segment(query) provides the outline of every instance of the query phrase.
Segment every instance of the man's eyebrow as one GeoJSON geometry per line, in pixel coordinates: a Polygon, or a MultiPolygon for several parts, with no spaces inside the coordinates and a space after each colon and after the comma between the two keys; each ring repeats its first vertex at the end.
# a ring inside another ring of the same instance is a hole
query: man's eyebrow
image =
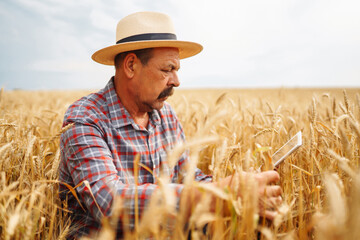
{"type": "Polygon", "coordinates": [[[177,72],[180,68],[180,66],[177,67],[173,64],[171,63],[167,66],[173,70],[177,70],[177,72]]]}

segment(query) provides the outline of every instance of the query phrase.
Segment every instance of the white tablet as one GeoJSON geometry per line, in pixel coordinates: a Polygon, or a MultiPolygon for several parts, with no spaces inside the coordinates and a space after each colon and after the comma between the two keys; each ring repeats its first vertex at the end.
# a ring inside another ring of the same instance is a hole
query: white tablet
{"type": "Polygon", "coordinates": [[[281,163],[292,153],[302,145],[302,132],[300,131],[297,133],[277,151],[272,155],[272,162],[276,162],[274,164],[274,168],[277,168],[279,165],[281,163]]]}

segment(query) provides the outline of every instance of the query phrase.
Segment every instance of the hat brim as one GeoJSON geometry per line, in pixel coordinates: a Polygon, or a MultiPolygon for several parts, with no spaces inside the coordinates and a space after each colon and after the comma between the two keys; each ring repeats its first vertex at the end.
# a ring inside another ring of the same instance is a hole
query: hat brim
{"type": "Polygon", "coordinates": [[[92,55],[92,59],[96,62],[106,65],[114,65],[114,59],[116,55],[120,53],[129,51],[149,48],[160,47],[173,47],[179,49],[179,55],[180,59],[188,58],[197,54],[201,52],[203,48],[200,44],[194,42],[173,40],[156,40],[152,41],[140,41],[124,43],[114,45],[101,49],[97,51],[92,55]]]}

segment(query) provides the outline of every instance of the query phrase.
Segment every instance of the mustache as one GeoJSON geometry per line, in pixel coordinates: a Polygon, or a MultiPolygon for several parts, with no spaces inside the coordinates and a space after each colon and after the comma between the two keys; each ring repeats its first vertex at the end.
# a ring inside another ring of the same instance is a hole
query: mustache
{"type": "Polygon", "coordinates": [[[171,96],[172,94],[173,96],[174,91],[173,87],[170,87],[164,90],[159,94],[158,99],[159,99],[171,96]]]}

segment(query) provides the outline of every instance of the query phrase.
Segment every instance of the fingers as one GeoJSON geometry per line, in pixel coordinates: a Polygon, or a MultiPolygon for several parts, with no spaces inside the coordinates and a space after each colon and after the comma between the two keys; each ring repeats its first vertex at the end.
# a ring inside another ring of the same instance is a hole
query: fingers
{"type": "Polygon", "coordinates": [[[266,186],[265,190],[264,193],[265,191],[265,196],[270,197],[276,197],[281,195],[282,194],[282,190],[280,186],[274,185],[270,185],[272,186],[266,186]]]}
{"type": "Polygon", "coordinates": [[[263,215],[264,217],[272,221],[273,220],[274,220],[278,213],[275,211],[266,210],[263,215]]]}
{"type": "Polygon", "coordinates": [[[267,171],[259,173],[260,177],[264,180],[265,184],[269,184],[278,182],[280,180],[280,176],[279,176],[278,172],[274,171],[267,171]]]}
{"type": "Polygon", "coordinates": [[[260,215],[270,220],[273,220],[276,216],[278,213],[277,209],[282,203],[282,199],[279,195],[278,197],[273,197],[268,199],[261,204],[260,211],[260,215]]]}
{"type": "Polygon", "coordinates": [[[268,200],[267,207],[271,209],[276,209],[282,204],[282,200],[281,196],[277,196],[279,197],[273,197],[269,199],[268,200]]]}
{"type": "Polygon", "coordinates": [[[265,199],[260,199],[260,209],[261,211],[265,209],[269,210],[273,210],[278,208],[282,203],[283,201],[280,195],[276,197],[272,197],[264,200],[265,199]]]}
{"type": "Polygon", "coordinates": [[[277,196],[279,197],[276,197],[276,202],[277,206],[280,206],[283,202],[283,200],[281,196],[277,196]]]}
{"type": "Polygon", "coordinates": [[[281,197],[282,191],[281,187],[277,185],[272,185],[276,183],[281,179],[277,171],[266,171],[260,173],[241,175],[247,179],[252,179],[256,181],[258,185],[258,189],[259,207],[259,211],[260,215],[270,220],[274,219],[278,213],[277,212],[278,207],[282,204],[282,199],[281,197]]]}

